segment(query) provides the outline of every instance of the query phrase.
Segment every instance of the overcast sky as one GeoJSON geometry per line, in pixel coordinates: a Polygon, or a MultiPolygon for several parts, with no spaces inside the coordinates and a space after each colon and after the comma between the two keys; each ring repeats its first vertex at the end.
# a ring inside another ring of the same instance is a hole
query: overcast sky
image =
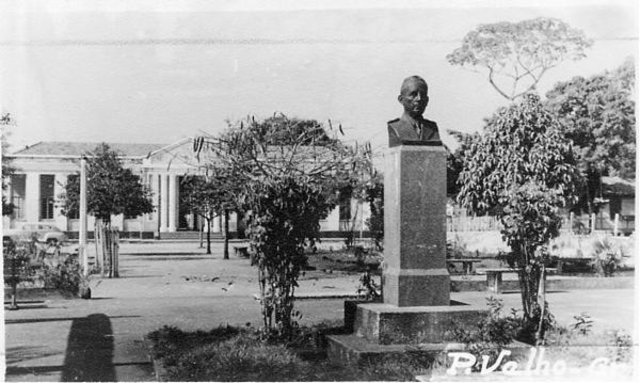
{"type": "MultiPolygon", "coordinates": [[[[375,148],[386,144],[386,121],[399,116],[402,110],[396,99],[402,79],[413,74],[421,75],[429,82],[431,101],[425,116],[438,122],[441,131],[453,129],[471,132],[481,128],[482,120],[506,102],[488,84],[486,76],[449,65],[445,56],[459,46],[464,35],[479,24],[506,21],[514,22],[542,16],[556,17],[585,32],[595,42],[584,60],[565,63],[549,71],[538,89],[542,94],[557,82],[579,75],[586,76],[616,68],[628,57],[638,58],[638,11],[635,0],[605,1],[333,1],[215,2],[193,1],[50,1],[9,2],[0,3],[0,107],[3,112],[11,112],[17,123],[9,137],[14,150],[37,141],[70,141],[170,143],[202,131],[214,133],[226,128],[225,120],[247,116],[266,117],[277,111],[297,117],[341,122],[349,140],[371,141],[375,148]]],[[[445,144],[454,141],[443,133],[445,144]]]]}

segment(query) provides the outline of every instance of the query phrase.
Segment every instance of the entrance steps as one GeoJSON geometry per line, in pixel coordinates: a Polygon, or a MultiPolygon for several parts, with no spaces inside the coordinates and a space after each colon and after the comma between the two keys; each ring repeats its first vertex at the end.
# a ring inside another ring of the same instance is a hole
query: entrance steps
{"type": "MultiPolygon", "coordinates": [[[[163,232],[159,233],[159,240],[187,240],[196,241],[200,239],[200,233],[196,231],[178,231],[174,232],[163,232]]],[[[224,237],[222,233],[211,233],[211,239],[214,240],[219,239],[223,239],[224,237]]],[[[204,237],[206,241],[206,234],[205,232],[204,237]]]]}

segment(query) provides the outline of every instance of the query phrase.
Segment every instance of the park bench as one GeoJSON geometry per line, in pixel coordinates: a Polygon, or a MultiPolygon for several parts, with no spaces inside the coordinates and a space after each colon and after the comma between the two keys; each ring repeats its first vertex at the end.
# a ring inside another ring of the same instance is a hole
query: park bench
{"type": "Polygon", "coordinates": [[[558,257],[556,259],[557,263],[556,267],[559,273],[563,273],[564,269],[567,264],[571,264],[575,266],[579,266],[581,268],[587,268],[590,264],[592,262],[592,258],[580,257],[558,257]]]}
{"type": "Polygon", "coordinates": [[[245,258],[249,258],[248,246],[234,246],[234,254],[237,256],[245,258]]]}
{"type": "Polygon", "coordinates": [[[482,261],[480,259],[470,258],[458,258],[452,259],[454,258],[450,259],[447,259],[447,262],[450,268],[451,266],[456,267],[452,264],[458,263],[462,264],[463,273],[468,275],[473,273],[473,263],[477,263],[482,261]]]}
{"type": "MultiPolygon", "coordinates": [[[[507,268],[487,268],[485,269],[478,269],[477,272],[479,274],[486,274],[487,280],[487,290],[492,293],[498,294],[502,293],[502,274],[507,273],[517,273],[519,269],[507,268]]],[[[553,274],[557,272],[557,269],[553,268],[545,268],[545,278],[547,274],[553,274]]]]}

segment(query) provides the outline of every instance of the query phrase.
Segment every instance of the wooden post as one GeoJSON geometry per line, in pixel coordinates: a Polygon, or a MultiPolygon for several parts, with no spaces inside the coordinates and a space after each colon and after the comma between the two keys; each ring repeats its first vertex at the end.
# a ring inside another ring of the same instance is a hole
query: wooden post
{"type": "Polygon", "coordinates": [[[619,213],[616,213],[614,217],[614,225],[613,232],[614,236],[618,236],[619,234],[619,227],[620,217],[619,213]]]}
{"type": "Polygon", "coordinates": [[[114,236],[113,241],[113,247],[112,251],[113,255],[113,272],[114,278],[119,278],[119,232],[116,230],[114,230],[113,235],[114,236]]]}
{"type": "Polygon", "coordinates": [[[86,158],[82,157],[81,159],[80,180],[80,195],[79,218],[80,223],[79,232],[79,256],[82,261],[83,274],[88,277],[89,269],[88,254],[86,250],[87,242],[87,186],[86,163],[86,158]]]}
{"type": "Polygon", "coordinates": [[[594,213],[591,214],[590,231],[591,233],[595,233],[596,227],[596,214],[594,213]]]}
{"type": "Polygon", "coordinates": [[[574,214],[575,213],[571,212],[569,214],[569,231],[572,235],[573,233],[574,215],[574,214]]]}

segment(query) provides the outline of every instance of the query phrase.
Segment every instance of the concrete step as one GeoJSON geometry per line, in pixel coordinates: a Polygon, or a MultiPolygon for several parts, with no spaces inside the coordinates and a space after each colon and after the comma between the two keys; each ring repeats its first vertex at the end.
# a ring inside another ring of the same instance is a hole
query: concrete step
{"type": "MultiPolygon", "coordinates": [[[[200,236],[200,233],[195,231],[179,231],[175,232],[165,232],[159,234],[161,240],[199,240],[200,236]]],[[[225,237],[220,233],[211,233],[211,239],[222,239],[225,237]]],[[[206,232],[204,237],[206,240],[206,232]]]]}

